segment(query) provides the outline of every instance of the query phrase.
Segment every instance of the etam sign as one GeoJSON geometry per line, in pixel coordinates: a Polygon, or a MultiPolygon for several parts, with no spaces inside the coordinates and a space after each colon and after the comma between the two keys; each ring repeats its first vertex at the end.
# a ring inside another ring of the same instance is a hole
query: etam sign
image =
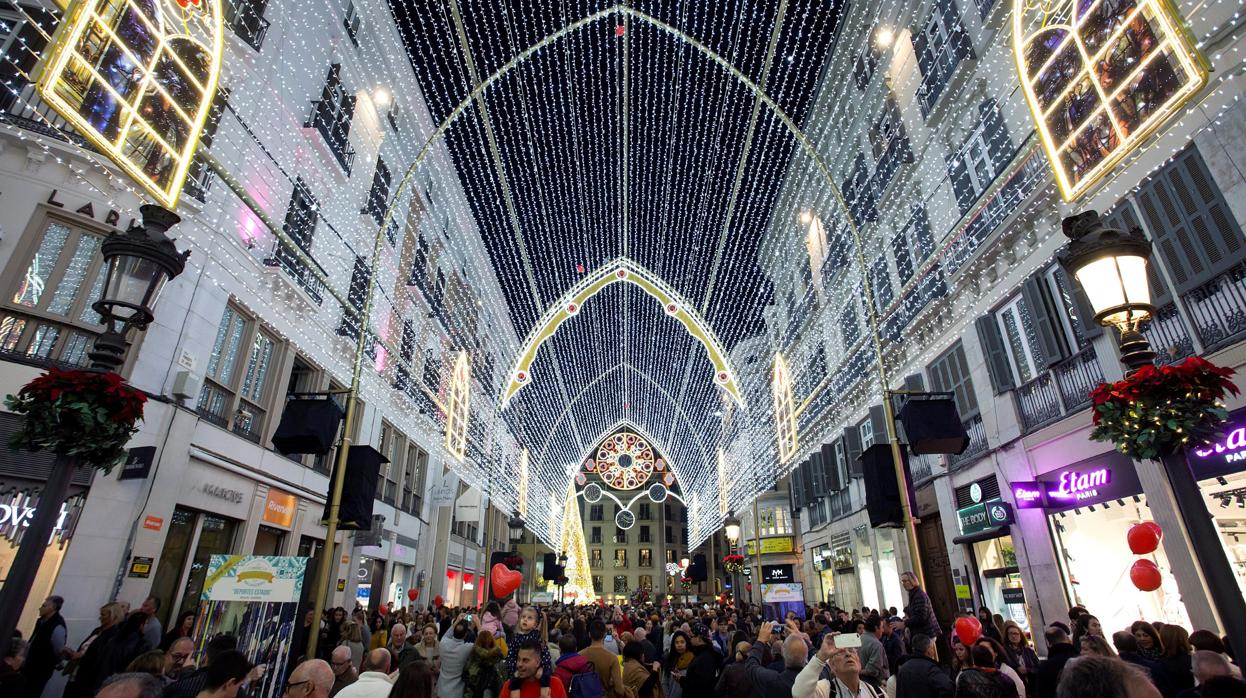
{"type": "Polygon", "coordinates": [[[1032,484],[1037,492],[1027,491],[1030,496],[1029,506],[1019,505],[1023,508],[1034,508],[1039,505],[1050,511],[1057,511],[1085,506],[1105,501],[1128,497],[1141,493],[1142,489],[1132,459],[1114,451],[1039,475],[1036,483],[1019,483],[1024,489],[1032,484]]]}
{"type": "Polygon", "coordinates": [[[1201,479],[1236,472],[1246,467],[1246,409],[1231,412],[1222,435],[1214,444],[1194,448],[1189,451],[1189,459],[1193,472],[1201,479]]]}

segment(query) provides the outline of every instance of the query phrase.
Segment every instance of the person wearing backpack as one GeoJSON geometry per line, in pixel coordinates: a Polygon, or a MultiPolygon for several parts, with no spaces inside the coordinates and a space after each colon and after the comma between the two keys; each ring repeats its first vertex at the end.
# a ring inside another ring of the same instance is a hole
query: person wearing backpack
{"type": "Polygon", "coordinates": [[[590,624],[589,632],[591,641],[589,647],[584,649],[580,654],[592,664],[600,678],[603,689],[602,698],[625,698],[625,692],[623,686],[621,668],[617,655],[606,648],[604,644],[606,633],[606,624],[598,618],[590,624]]]}
{"type": "Polygon", "coordinates": [[[569,633],[559,637],[559,657],[555,664],[554,674],[566,688],[570,698],[599,698],[605,694],[599,677],[594,666],[576,650],[577,640],[574,634],[569,633]]]}

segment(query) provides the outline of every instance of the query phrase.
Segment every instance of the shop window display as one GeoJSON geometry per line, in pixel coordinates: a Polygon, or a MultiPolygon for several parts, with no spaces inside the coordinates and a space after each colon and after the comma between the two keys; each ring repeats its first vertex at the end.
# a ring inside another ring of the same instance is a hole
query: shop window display
{"type": "Polygon", "coordinates": [[[1003,615],[1005,619],[1014,621],[1026,632],[1030,631],[1029,621],[1024,604],[1010,603],[1004,593],[1004,589],[1022,589],[1023,585],[1012,536],[1007,535],[973,543],[973,550],[975,559],[981,572],[981,582],[982,604],[1003,615]]]}

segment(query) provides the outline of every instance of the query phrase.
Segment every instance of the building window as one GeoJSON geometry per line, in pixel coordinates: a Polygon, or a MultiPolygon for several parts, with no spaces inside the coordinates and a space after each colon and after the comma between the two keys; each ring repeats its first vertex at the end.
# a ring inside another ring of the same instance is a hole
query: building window
{"type": "Polygon", "coordinates": [[[591,526],[590,544],[602,544],[602,531],[600,526],[591,526]]]}
{"type": "Polygon", "coordinates": [[[1006,169],[1012,157],[1013,151],[1007,129],[995,101],[991,99],[979,105],[979,124],[949,161],[948,174],[961,214],[967,213],[1001,173],[1006,169]]]}
{"type": "Polygon", "coordinates": [[[672,527],[668,525],[664,527],[665,538],[663,542],[669,542],[673,540],[673,531],[672,527]]]}
{"type": "Polygon", "coordinates": [[[257,51],[260,50],[270,25],[269,21],[264,16],[268,0],[233,0],[222,3],[224,16],[224,23],[241,39],[257,51]]]}
{"type": "MultiPolygon", "coordinates": [[[[218,86],[203,127],[200,133],[199,150],[204,151],[210,149],[224,113],[228,108],[229,89],[218,86]]],[[[213,182],[214,174],[202,157],[197,154],[193,158],[184,187],[184,192],[202,203],[206,200],[206,195],[213,182]]]]}
{"type": "Polygon", "coordinates": [[[646,548],[639,549],[639,555],[638,566],[642,568],[650,568],[653,566],[652,555],[652,549],[646,548]]]}
{"type": "Polygon", "coordinates": [[[360,321],[366,301],[368,289],[371,282],[372,269],[361,256],[356,256],[347,297],[350,308],[343,308],[343,317],[336,332],[340,335],[357,341],[360,325],[360,321]]]}
{"type": "MultiPolygon", "coordinates": [[[[382,159],[378,157],[367,201],[364,210],[375,222],[378,226],[383,224],[389,198],[391,182],[391,174],[389,169],[382,159]]],[[[390,239],[392,245],[394,240],[390,239]]]]}
{"type": "Polygon", "coordinates": [[[646,525],[641,525],[639,531],[639,542],[643,543],[647,543],[651,542],[651,533],[650,526],[646,525]]]}
{"type": "Polygon", "coordinates": [[[974,54],[969,38],[960,22],[958,8],[953,0],[947,0],[936,4],[921,30],[913,32],[912,41],[922,78],[917,91],[923,115],[928,116],[933,109],[960,62],[966,58],[972,58],[974,54]]]}
{"type": "Polygon", "coordinates": [[[874,301],[877,312],[881,315],[894,299],[894,290],[892,285],[889,266],[885,255],[880,255],[871,266],[871,278],[874,294],[874,301]]]}
{"type": "Polygon", "coordinates": [[[1007,303],[995,313],[1010,365],[1016,385],[1023,385],[1036,378],[1040,370],[1036,356],[1039,349],[1031,314],[1025,299],[1018,295],[1007,303]]]}
{"type": "Polygon", "coordinates": [[[349,146],[349,134],[356,104],[356,97],[345,89],[341,80],[341,65],[334,63],[330,67],[320,99],[314,101],[312,114],[306,126],[317,130],[347,175],[351,172],[355,153],[349,146]]]}
{"type": "Polygon", "coordinates": [[[256,443],[260,443],[269,401],[270,370],[275,360],[278,342],[272,334],[260,327],[256,320],[231,304],[227,306],[213,344],[196,410],[205,420],[234,432],[256,443]]]}
{"type": "Polygon", "coordinates": [[[953,394],[958,412],[963,420],[977,414],[979,410],[963,345],[958,340],[955,345],[930,364],[927,370],[933,390],[937,392],[949,392],[953,394]]]}
{"type": "Polygon", "coordinates": [[[647,502],[644,502],[638,505],[638,518],[644,520],[648,520],[652,519],[652,513],[651,504],[647,502]]]}
{"type": "Polygon", "coordinates": [[[616,532],[614,538],[614,542],[617,544],[627,544],[627,533],[625,529],[620,528],[616,527],[616,532]]]}
{"type": "Polygon", "coordinates": [[[48,363],[82,366],[87,363],[87,353],[99,328],[97,324],[99,316],[90,306],[100,298],[105,274],[99,249],[104,237],[56,219],[49,219],[43,226],[28,255],[22,257],[21,271],[10,266],[8,278],[13,279],[0,323],[0,351],[48,363]]]}
{"type": "Polygon", "coordinates": [[[791,375],[781,354],[775,354],[772,378],[772,391],[776,429],[776,438],[780,462],[785,462],[794,455],[798,447],[798,441],[792,391],[791,375]]]}
{"type": "Polygon", "coordinates": [[[395,504],[398,489],[402,463],[405,452],[405,437],[386,421],[382,421],[380,436],[380,446],[378,450],[389,462],[382,465],[383,470],[381,477],[380,499],[384,502],[391,505],[395,504]]]}
{"type": "Polygon", "coordinates": [[[867,418],[858,424],[857,428],[860,438],[862,452],[874,444],[875,435],[873,422],[867,418]]]}
{"type": "Polygon", "coordinates": [[[402,483],[402,496],[401,509],[419,517],[422,511],[422,496],[425,484],[425,479],[428,468],[428,453],[413,441],[408,441],[404,463],[404,469],[402,483]]]}
{"type": "MultiPolygon", "coordinates": [[[[295,247],[309,259],[313,258],[313,239],[318,220],[319,204],[301,177],[295,181],[282,230],[293,242],[295,247]]],[[[321,283],[312,272],[309,264],[291,247],[283,240],[279,240],[273,260],[309,295],[316,304],[322,303],[323,294],[321,283]]]]}
{"type": "Polygon", "coordinates": [[[639,588],[649,590],[653,590],[653,579],[652,575],[639,575],[639,588]]]}
{"type": "Polygon", "coordinates": [[[614,566],[617,568],[627,568],[627,549],[616,549],[614,553],[614,566]]]}
{"type": "Polygon", "coordinates": [[[467,351],[461,351],[455,365],[446,414],[445,433],[445,444],[448,451],[460,461],[466,454],[470,413],[470,368],[467,351]]]}
{"type": "Polygon", "coordinates": [[[601,594],[603,591],[603,586],[602,577],[599,575],[592,575],[591,579],[592,581],[593,589],[596,594],[601,594]]]}
{"type": "Polygon", "coordinates": [[[627,575],[614,575],[613,588],[615,594],[627,594],[629,590],[628,586],[627,575]]]}
{"type": "Polygon", "coordinates": [[[352,0],[348,5],[343,20],[343,27],[349,39],[355,47],[359,47],[359,42],[358,38],[361,26],[361,18],[352,0]]]}
{"type": "Polygon", "coordinates": [[[602,550],[598,548],[590,549],[590,567],[595,568],[601,568],[603,565],[603,559],[602,550]]]}
{"type": "Polygon", "coordinates": [[[590,506],[589,517],[590,521],[604,521],[604,506],[600,504],[594,504],[590,506]]]}
{"type": "Polygon", "coordinates": [[[676,563],[675,550],[668,547],[665,551],[665,559],[667,564],[671,564],[676,563]]]}

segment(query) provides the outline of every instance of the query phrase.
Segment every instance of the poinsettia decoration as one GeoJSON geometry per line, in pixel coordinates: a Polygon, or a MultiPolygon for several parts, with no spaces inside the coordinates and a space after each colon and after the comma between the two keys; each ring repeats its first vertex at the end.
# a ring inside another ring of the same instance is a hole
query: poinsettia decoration
{"type": "Polygon", "coordinates": [[[127,457],[126,445],[137,430],[137,422],[142,419],[146,395],[124,384],[120,376],[114,373],[50,368],[47,372],[31,381],[16,394],[6,397],[5,404],[9,410],[25,417],[22,427],[10,441],[13,448],[34,451],[45,451],[76,458],[83,463],[109,471],[127,457]]]}
{"type": "Polygon", "coordinates": [[[694,582],[691,577],[687,576],[682,576],[680,579],[681,588],[686,592],[691,590],[694,582]]]}
{"type": "Polygon", "coordinates": [[[744,571],[744,556],[737,554],[729,554],[723,558],[722,563],[725,570],[731,573],[736,573],[744,571]]]}
{"type": "Polygon", "coordinates": [[[508,555],[503,559],[503,563],[510,569],[515,570],[521,570],[524,562],[523,557],[518,555],[508,555]]]}
{"type": "Polygon", "coordinates": [[[1092,392],[1094,430],[1090,433],[1093,440],[1112,442],[1119,451],[1136,459],[1158,459],[1189,447],[1213,442],[1228,415],[1223,401],[1227,394],[1238,395],[1239,389],[1229,379],[1234,373],[1233,369],[1213,365],[1200,357],[1191,357],[1179,364],[1159,367],[1147,364],[1116,383],[1098,385],[1092,392]]]}

